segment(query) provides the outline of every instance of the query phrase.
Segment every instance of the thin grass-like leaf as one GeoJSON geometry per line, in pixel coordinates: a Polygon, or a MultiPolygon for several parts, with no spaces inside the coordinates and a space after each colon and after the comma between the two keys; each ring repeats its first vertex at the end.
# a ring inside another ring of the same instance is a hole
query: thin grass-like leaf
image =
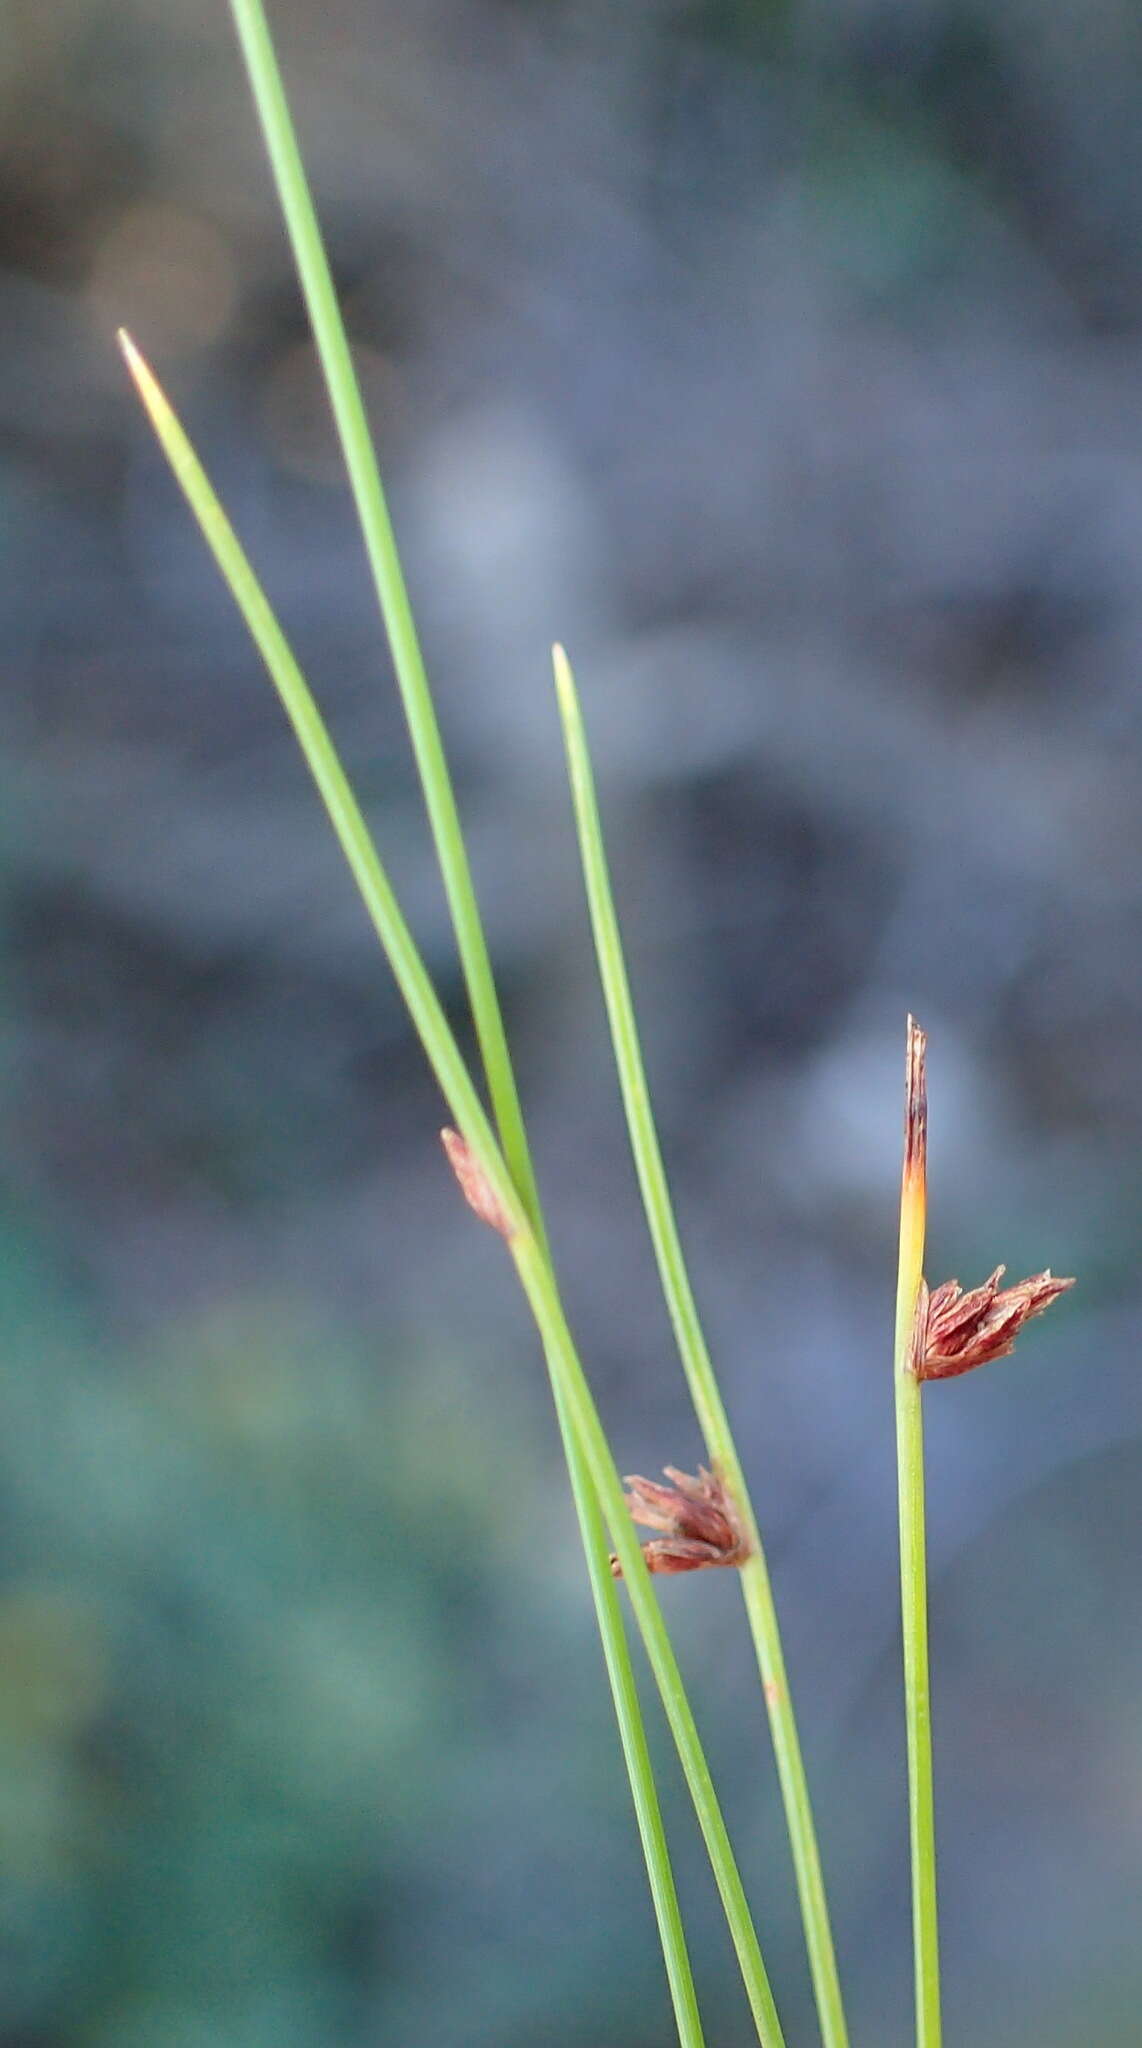
{"type": "MultiPolygon", "coordinates": [[[[235,21],[333,412],[409,730],[470,1003],[493,1114],[509,1172],[545,1252],[546,1231],[511,1057],[457,807],[400,558],[347,335],[266,17],[259,0],[232,0],[235,21]]],[[[702,2041],[693,1982],[621,1613],[610,1574],[605,1532],[587,1469],[566,1411],[560,1406],[559,1423],[675,2012],[683,2048],[702,2041]]]]}
{"type": "Polygon", "coordinates": [[[573,674],[563,648],[554,648],[554,667],[575,815],[596,951],[634,1160],[661,1281],[691,1395],[711,1463],[731,1494],[746,1534],[750,1554],[741,1568],[742,1589],[764,1689],[792,1852],[824,2048],[847,2048],[847,2032],[816,1835],[768,1570],[746,1482],[702,1328],[681,1245],[654,1118],[608,868],[591,759],[573,674]]]}
{"type": "Polygon", "coordinates": [[[543,1234],[537,1191],[512,1064],[453,789],[396,541],[350,346],[262,0],[231,0],[233,15],[336,426],[403,705],[453,925],[496,1122],[510,1170],[535,1227],[543,1234]]]}
{"type": "MultiPolygon", "coordinates": [[[[518,1192],[307,683],[264,593],[187,437],[152,373],[127,335],[121,344],[152,424],[280,695],[439,1085],[504,1221],[504,1234],[538,1327],[560,1415],[567,1420],[627,1579],[631,1603],[686,1778],[729,1924],[757,2032],[765,2048],[784,2048],[782,2031],[733,1852],[674,1653],[626,1506],[623,1489],[564,1314],[551,1263],[518,1192]]],[[[671,1966],[689,1976],[689,1964],[673,1935],[681,1933],[681,1921],[662,1938],[671,1941],[671,1966]]],[[[640,1782],[640,1796],[657,1801],[649,1769],[640,1782]]],[[[673,1889],[668,1866],[658,1862],[659,1876],[673,1889]]],[[[648,1861],[656,1842],[643,1839],[648,1861]]]]}

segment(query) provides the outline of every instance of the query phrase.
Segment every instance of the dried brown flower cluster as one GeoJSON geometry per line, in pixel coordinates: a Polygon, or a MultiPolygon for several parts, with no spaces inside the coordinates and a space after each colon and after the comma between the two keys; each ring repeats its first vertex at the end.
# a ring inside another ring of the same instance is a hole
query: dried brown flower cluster
{"type": "Polygon", "coordinates": [[[907,1027],[905,1107],[905,1140],[901,1200],[901,1284],[916,1287],[908,1365],[918,1381],[952,1378],[1010,1353],[1024,1324],[1075,1284],[1072,1278],[1055,1278],[1048,1269],[1005,1289],[999,1285],[1006,1268],[999,1265],[982,1286],[965,1293],[956,1280],[946,1282],[931,1292],[920,1274],[923,1259],[927,1202],[927,1131],[926,1036],[910,1015],[907,1027]]]}
{"type": "MultiPolygon", "coordinates": [[[[664,1468],[670,1487],[633,1475],[626,1477],[627,1505],[634,1522],[664,1533],[641,1547],[649,1572],[673,1574],[742,1564],[749,1550],[722,1480],[701,1466],[696,1478],[669,1466],[664,1468]]],[[[622,1577],[621,1563],[612,1555],[610,1568],[616,1577],[622,1577]]]]}
{"type": "Polygon", "coordinates": [[[914,1330],[912,1369],[921,1381],[954,1377],[1010,1353],[1024,1324],[1075,1284],[1072,1278],[1056,1278],[1047,1270],[1001,1290],[999,1283],[1006,1269],[1001,1264],[981,1287],[965,1293],[956,1280],[945,1282],[932,1293],[921,1280],[914,1330]]]}

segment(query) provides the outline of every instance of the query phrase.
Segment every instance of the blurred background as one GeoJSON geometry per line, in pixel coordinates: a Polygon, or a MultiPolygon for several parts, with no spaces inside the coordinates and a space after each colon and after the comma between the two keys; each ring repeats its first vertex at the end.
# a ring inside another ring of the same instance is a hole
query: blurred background
{"type": "MultiPolygon", "coordinates": [[[[281,0],[272,13],[359,357],[501,973],[566,1291],[622,1470],[694,1467],[700,1448],[658,1298],[630,1169],[588,939],[548,667],[559,636],[576,663],[598,761],[613,867],[683,1234],[771,1550],[856,2042],[911,2037],[890,1358],[905,1010],[930,1032],[930,1273],[1051,1266],[1081,1283],[1011,1360],[928,1400],[931,1591],[948,2035],[980,2048],[1138,2041],[1141,1887],[1139,1245],[1142,1230],[1142,25],[1127,0],[281,0]]],[[[0,2043],[2,2048],[666,2048],[671,2020],[561,1463],[535,1345],[500,1248],[462,1206],[439,1153],[440,1104],[260,667],[141,422],[111,337],[129,323],[181,409],[255,557],[342,743],[378,837],[453,1014],[462,1014],[455,963],[377,619],[223,0],[60,0],[9,9],[0,40],[4,1417],[0,1423],[0,2043]]],[[[665,1585],[792,2043],[816,2039],[778,1799],[730,1574],[665,1585]]],[[[710,2039],[731,2048],[751,2038],[710,1880],[664,1746],[667,1803],[710,2039]]]]}

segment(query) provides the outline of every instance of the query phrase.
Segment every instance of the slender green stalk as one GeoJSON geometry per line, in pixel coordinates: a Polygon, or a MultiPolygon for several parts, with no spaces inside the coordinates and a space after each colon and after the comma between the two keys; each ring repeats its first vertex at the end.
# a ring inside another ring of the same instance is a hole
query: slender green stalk
{"type": "Polygon", "coordinates": [[[348,340],[262,0],[231,0],[233,14],[341,445],[418,768],[496,1120],[511,1172],[531,1219],[541,1231],[538,1197],[511,1060],[455,799],[404,576],[348,340]]]}
{"type": "Polygon", "coordinates": [[[917,2048],[941,2048],[941,2022],[927,1610],[925,1506],[921,1389],[913,1354],[915,1315],[922,1276],[926,1220],[926,1106],[924,1033],[908,1018],[905,1151],[902,1180],[894,1369],[898,1480],[903,1650],[908,1764],[916,2025],[917,2048]]]}
{"type": "Polygon", "coordinates": [[[681,1676],[601,1424],[583,1379],[551,1270],[529,1232],[523,1230],[509,1243],[519,1276],[543,1338],[550,1368],[570,1392],[591,1474],[603,1506],[642,1638],[653,1670],[715,1876],[760,2042],[767,2048],[781,2048],[784,2037],[730,1841],[681,1676]]]}
{"type": "MultiPolygon", "coordinates": [[[[631,1603],[688,1783],[732,1934],[760,2041],[768,2048],[783,2048],[783,2036],[733,1853],[693,1718],[626,1503],[623,1488],[564,1316],[553,1269],[508,1168],[311,693],[267,599],[177,419],[137,349],[122,335],[124,351],[153,425],[277,688],[444,1097],[505,1220],[504,1233],[537,1323],[560,1412],[573,1432],[581,1470],[595,1492],[630,1589],[631,1603]]],[[[684,1952],[671,1940],[671,1968],[689,1973],[684,1952]]],[[[654,1839],[644,1836],[644,1849],[667,1882],[654,1839]]],[[[655,1797],[650,1774],[640,1780],[639,1795],[655,1797]]]]}
{"type": "MultiPolygon", "coordinates": [[[[403,702],[470,1001],[495,1120],[511,1176],[543,1247],[548,1245],[514,1072],[451,782],[395,538],[343,320],[264,10],[258,0],[233,0],[233,11],[335,419],[403,702]]],[[[702,2038],[689,1962],[631,1664],[600,1514],[572,1425],[561,1407],[559,1419],[597,1616],[681,2040],[685,2048],[698,2048],[702,2038]]]]}
{"type": "Polygon", "coordinates": [[[606,1528],[588,1466],[562,1384],[558,1363],[548,1360],[548,1370],[586,1558],[594,1604],[659,1934],[681,2048],[703,2048],[704,2041],[690,1962],[643,1719],[616,1584],[610,1568],[606,1528]]]}
{"type": "MultiPolygon", "coordinates": [[[[234,16],[338,431],[408,724],[473,1016],[493,1113],[511,1177],[545,1251],[546,1233],[513,1067],[457,808],[400,559],[347,336],[264,10],[258,0],[233,0],[234,16]]],[[[591,1585],[681,2041],[688,2048],[702,2039],[692,1978],[621,1612],[610,1571],[605,1533],[573,1427],[561,1409],[559,1419],[591,1585]]]]}
{"type": "MultiPolygon", "coordinates": [[[[478,1150],[471,1123],[465,1123],[461,1102],[473,1113],[471,1085],[325,728],[290,648],[192,448],[143,359],[125,334],[122,346],[155,429],[282,698],[350,866],[386,948],[416,1026],[453,1112],[478,1150]]],[[[557,1406],[606,1662],[682,2048],[702,2048],[703,2041],[691,1971],[643,1722],[602,1520],[572,1419],[560,1392],[557,1406]]]]}
{"type": "Polygon", "coordinates": [[[287,639],[198,458],[155,376],[129,337],[120,332],[120,344],[154,430],[275,685],[371,919],[378,931],[411,1017],[454,1117],[482,1164],[494,1153],[496,1163],[488,1173],[508,1214],[522,1214],[522,1198],[507,1177],[483,1109],[316,704],[287,639]]]}
{"type": "Polygon", "coordinates": [[[744,1526],[751,1552],[741,1571],[743,1593],[763,1685],[791,1846],[824,2048],[846,2048],[848,2038],[816,1835],[767,1564],[746,1482],[701,1325],[682,1250],[654,1120],[607,863],[590,754],[572,672],[562,647],[554,648],[554,665],[578,834],[598,960],[634,1158],[661,1281],[698,1420],[712,1464],[727,1484],[744,1526]]]}

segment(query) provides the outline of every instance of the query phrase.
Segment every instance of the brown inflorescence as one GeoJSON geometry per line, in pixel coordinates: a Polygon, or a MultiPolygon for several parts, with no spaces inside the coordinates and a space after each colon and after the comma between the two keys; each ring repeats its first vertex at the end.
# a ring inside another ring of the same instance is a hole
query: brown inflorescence
{"type": "MultiPolygon", "coordinates": [[[[669,1487],[632,1474],[626,1478],[628,1508],[635,1522],[663,1533],[642,1547],[648,1570],[654,1573],[680,1573],[709,1568],[740,1565],[749,1552],[726,1488],[718,1477],[700,1466],[697,1478],[670,1466],[664,1468],[669,1487]]],[[[610,1568],[616,1577],[623,1576],[619,1559],[612,1555],[610,1568]]]]}
{"type": "Polygon", "coordinates": [[[1023,1326],[1075,1283],[1071,1278],[1055,1278],[1048,1269],[1005,1289],[998,1285],[1006,1269],[1000,1265],[982,1286],[965,1293],[956,1280],[946,1282],[931,1293],[922,1281],[917,1302],[912,1369],[921,1381],[953,1377],[1010,1353],[1023,1326]]]}

